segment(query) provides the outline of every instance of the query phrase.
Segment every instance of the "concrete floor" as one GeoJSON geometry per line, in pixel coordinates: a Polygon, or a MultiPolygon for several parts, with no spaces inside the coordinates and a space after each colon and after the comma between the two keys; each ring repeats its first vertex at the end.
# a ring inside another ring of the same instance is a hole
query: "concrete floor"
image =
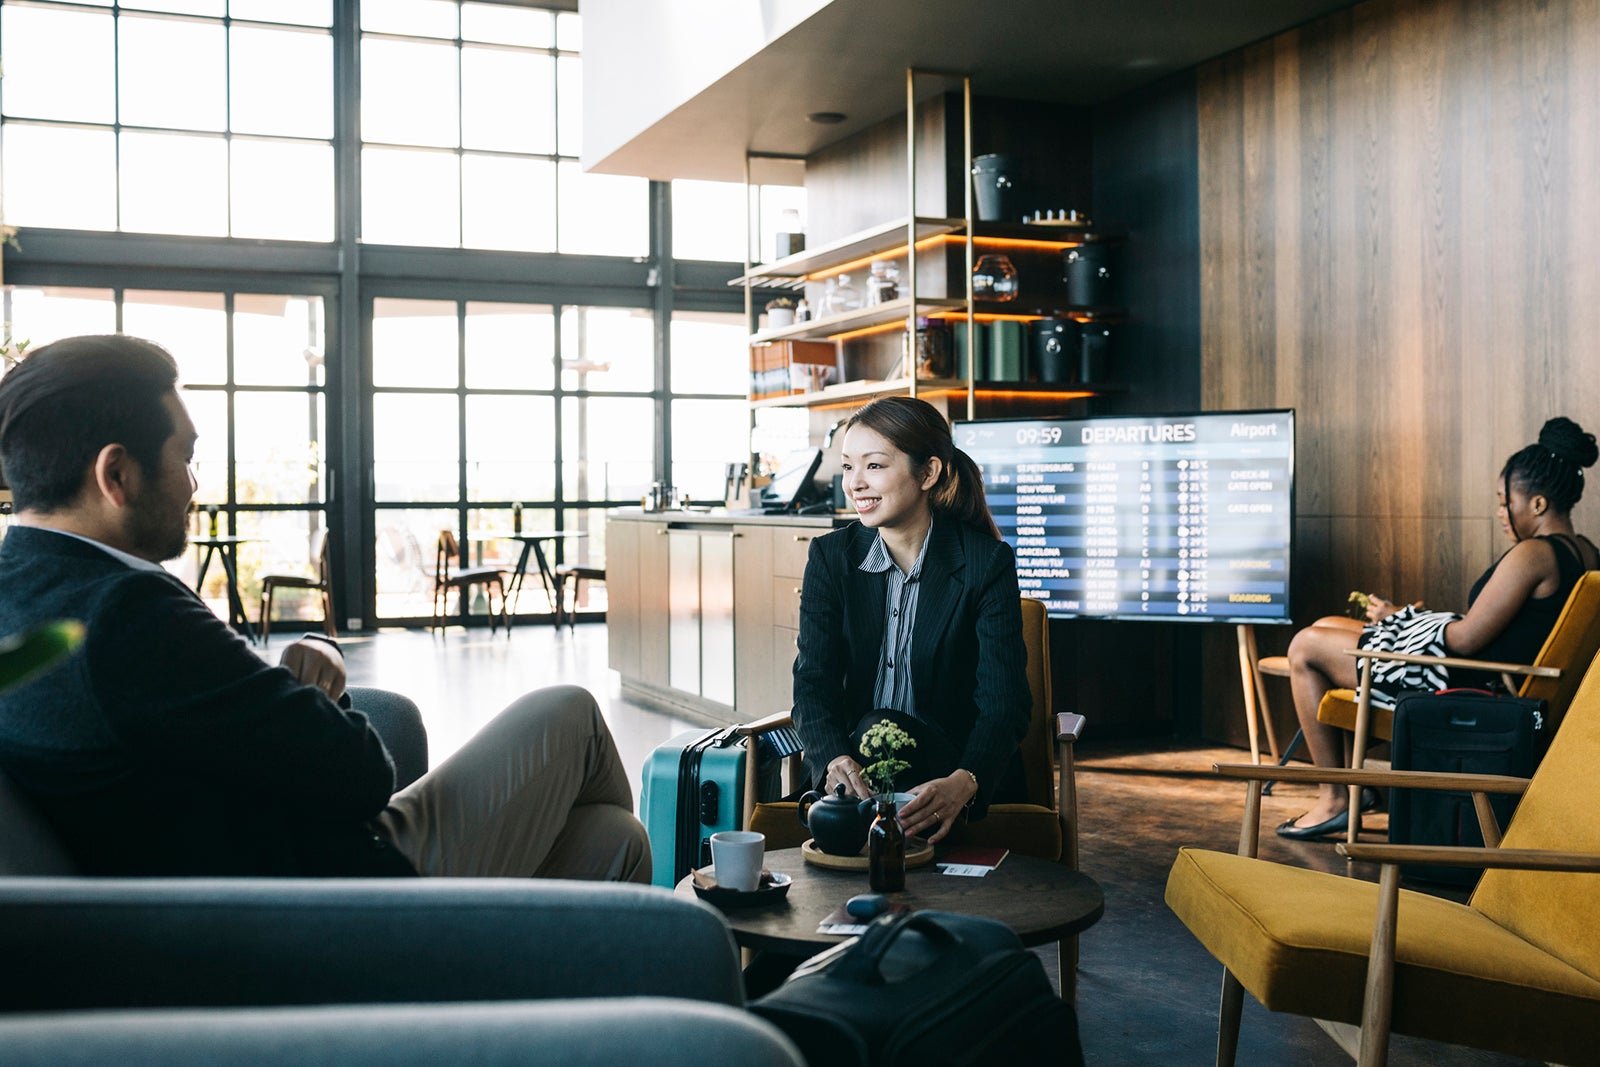
{"type": "MultiPolygon", "coordinates": [[[[1166,908],[1162,898],[1167,871],[1180,844],[1235,851],[1244,787],[1210,777],[1212,762],[1243,762],[1246,754],[1231,748],[1122,747],[1096,744],[1091,722],[1080,745],[1078,778],[1082,829],[1082,869],[1102,883],[1106,897],[1105,917],[1080,940],[1079,1011],[1083,1046],[1090,1065],[1207,1064],[1214,1058],[1220,967],[1166,908]]],[[[549,625],[525,624],[506,637],[455,628],[440,636],[412,630],[343,639],[351,683],[397,688],[419,702],[427,722],[433,763],[443,760],[512,698],[534,687],[562,683],[582,684],[595,694],[616,738],[637,796],[640,771],[650,750],[674,734],[702,724],[624,699],[617,675],[606,668],[606,630],[600,623],[557,632],[549,625]]],[[[1344,1065],[1352,1061],[1310,1020],[1269,1013],[1247,996],[1242,1025],[1240,1065],[1344,1065]]],[[[1263,799],[1263,855],[1328,870],[1344,869],[1328,844],[1285,842],[1269,828],[1309,807],[1310,788],[1278,786],[1278,795],[1263,799]]],[[[1390,1062],[1397,1067],[1428,1064],[1501,1065],[1532,1063],[1408,1038],[1395,1038],[1390,1062]]],[[[1369,823],[1375,840],[1387,828],[1381,814],[1369,823]]],[[[1057,689],[1071,681],[1057,676],[1057,689]]]]}

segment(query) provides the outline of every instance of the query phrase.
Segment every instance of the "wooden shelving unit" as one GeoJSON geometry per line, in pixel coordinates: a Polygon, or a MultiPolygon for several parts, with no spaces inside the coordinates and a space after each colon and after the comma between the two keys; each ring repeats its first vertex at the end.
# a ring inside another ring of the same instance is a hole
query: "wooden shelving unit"
{"type": "MultiPolygon", "coordinates": [[[[911,220],[904,217],[821,246],[766,264],[754,266],[746,273],[727,282],[731,286],[749,285],[767,288],[800,288],[809,276],[820,272],[841,269],[841,265],[905,252],[911,220]]],[[[962,232],[966,224],[964,219],[918,217],[915,221],[917,241],[962,232]]]]}
{"type": "MultiPolygon", "coordinates": [[[[860,380],[827,387],[817,392],[764,398],[750,402],[752,408],[806,408],[861,404],[881,396],[907,394],[913,381],[908,378],[860,380]]],[[[1126,385],[1106,383],[1082,384],[999,381],[977,381],[972,384],[977,394],[1032,394],[1042,399],[1054,396],[1066,399],[1079,399],[1127,392],[1126,385]]],[[[963,379],[918,379],[916,383],[919,394],[967,392],[969,381],[963,379]]]]}

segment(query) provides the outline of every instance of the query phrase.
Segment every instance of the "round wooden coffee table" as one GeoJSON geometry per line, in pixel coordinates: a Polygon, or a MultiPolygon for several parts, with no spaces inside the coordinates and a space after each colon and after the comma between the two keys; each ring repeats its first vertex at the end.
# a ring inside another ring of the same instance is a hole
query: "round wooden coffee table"
{"type": "MultiPolygon", "coordinates": [[[[978,878],[944,875],[935,864],[906,871],[906,890],[888,896],[914,910],[939,910],[992,918],[1010,927],[1027,947],[1060,942],[1061,989],[1065,998],[1074,999],[1076,935],[1094,924],[1104,912],[1102,888],[1091,877],[1046,860],[1012,854],[988,875],[978,878]]],[[[844,940],[841,936],[818,933],[818,923],[856,894],[869,892],[867,872],[823,869],[804,862],[798,848],[768,852],[763,863],[772,871],[790,875],[794,880],[783,903],[762,907],[725,909],[724,914],[740,946],[804,959],[844,940]]],[[[696,896],[688,876],[677,884],[676,894],[696,896]]]]}

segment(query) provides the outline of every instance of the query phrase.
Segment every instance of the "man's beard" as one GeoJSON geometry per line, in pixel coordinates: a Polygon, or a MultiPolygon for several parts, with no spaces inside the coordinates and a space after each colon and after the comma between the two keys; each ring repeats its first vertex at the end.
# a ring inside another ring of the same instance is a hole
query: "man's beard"
{"type": "Polygon", "coordinates": [[[128,534],[137,554],[156,562],[164,562],[181,556],[188,546],[187,505],[181,510],[173,509],[162,493],[160,485],[148,485],[144,490],[131,512],[128,534]]]}

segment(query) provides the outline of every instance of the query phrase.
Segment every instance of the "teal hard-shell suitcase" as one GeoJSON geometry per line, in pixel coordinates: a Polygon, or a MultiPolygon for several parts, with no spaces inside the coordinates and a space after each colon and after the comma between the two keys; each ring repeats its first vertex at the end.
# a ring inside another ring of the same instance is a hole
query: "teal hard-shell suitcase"
{"type": "MultiPolygon", "coordinates": [[[[709,840],[712,833],[740,828],[746,753],[745,741],[731,727],[708,731],[691,731],[679,734],[656,748],[645,762],[639,810],[651,842],[654,884],[671,888],[692,869],[711,864],[709,840]]],[[[761,766],[761,800],[777,798],[779,759],[800,750],[799,740],[792,730],[783,729],[761,736],[758,749],[761,766]]]]}

